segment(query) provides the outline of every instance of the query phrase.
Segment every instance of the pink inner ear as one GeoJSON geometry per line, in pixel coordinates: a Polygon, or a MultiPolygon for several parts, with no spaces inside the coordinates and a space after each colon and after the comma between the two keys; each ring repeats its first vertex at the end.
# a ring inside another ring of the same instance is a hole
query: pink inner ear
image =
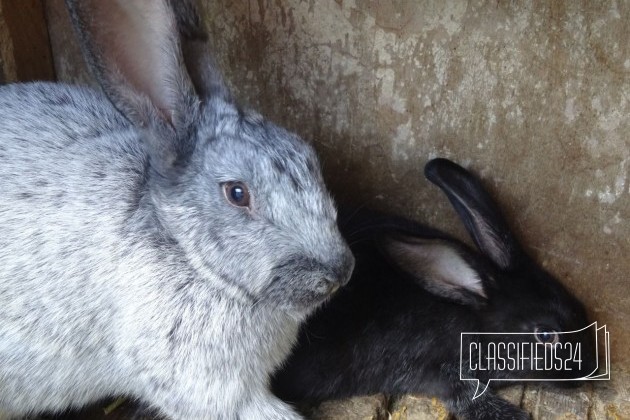
{"type": "Polygon", "coordinates": [[[169,119],[176,104],[174,88],[178,82],[177,75],[181,68],[175,22],[170,10],[163,0],[90,0],[88,9],[91,19],[89,25],[97,50],[102,52],[104,65],[108,73],[117,75],[116,79],[122,78],[126,84],[138,94],[145,95],[160,112],[169,119]]]}
{"type": "Polygon", "coordinates": [[[453,249],[445,245],[435,245],[425,247],[426,258],[428,269],[427,274],[432,281],[438,281],[443,283],[445,287],[460,287],[473,292],[485,298],[486,295],[483,289],[481,280],[477,272],[471,268],[461,256],[453,249]]]}
{"type": "Polygon", "coordinates": [[[487,297],[481,280],[478,274],[458,253],[455,249],[439,240],[424,240],[416,238],[405,238],[405,240],[387,239],[385,247],[388,253],[395,263],[403,270],[417,278],[435,293],[447,296],[451,296],[460,289],[466,289],[484,298],[487,297]]]}

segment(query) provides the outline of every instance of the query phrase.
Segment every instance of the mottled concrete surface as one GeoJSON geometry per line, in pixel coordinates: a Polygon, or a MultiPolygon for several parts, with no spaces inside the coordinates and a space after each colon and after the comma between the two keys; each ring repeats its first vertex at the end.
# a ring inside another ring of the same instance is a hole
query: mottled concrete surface
{"type": "MultiPolygon", "coordinates": [[[[321,155],[329,185],[339,200],[371,205],[416,218],[464,237],[464,232],[444,197],[421,178],[422,166],[430,157],[443,156],[456,160],[480,174],[503,205],[512,225],[529,250],[585,302],[595,320],[609,326],[613,366],[630,369],[630,294],[628,288],[630,265],[630,1],[564,1],[542,2],[311,0],[216,0],[207,6],[219,60],[239,99],[314,142],[321,155]]],[[[60,0],[47,0],[47,9],[58,78],[87,82],[60,0]]],[[[589,401],[593,418],[629,417],[628,394],[598,382],[589,401]]],[[[523,403],[536,408],[553,398],[539,395],[523,396],[523,403]]],[[[442,412],[429,400],[428,407],[442,412]]]]}

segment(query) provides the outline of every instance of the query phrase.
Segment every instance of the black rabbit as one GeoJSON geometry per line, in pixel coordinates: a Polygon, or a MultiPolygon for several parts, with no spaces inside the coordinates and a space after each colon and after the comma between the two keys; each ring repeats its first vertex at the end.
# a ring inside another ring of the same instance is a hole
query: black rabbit
{"type": "MultiPolygon", "coordinates": [[[[527,418],[528,414],[489,391],[473,400],[476,382],[460,380],[460,336],[462,332],[523,332],[532,334],[518,335],[523,342],[562,343],[566,336],[557,332],[578,330],[588,325],[584,306],[555,279],[528,256],[517,241],[494,202],[473,175],[454,163],[444,159],[436,159],[426,164],[425,176],[446,193],[481,253],[477,253],[461,242],[437,230],[401,218],[363,211],[341,217],[342,231],[351,244],[357,263],[351,282],[303,326],[297,348],[273,381],[273,391],[284,400],[292,402],[312,401],[378,393],[396,394],[421,393],[437,396],[459,418],[527,418]]],[[[574,376],[585,376],[593,371],[594,337],[585,329],[580,335],[582,364],[568,362],[574,376]]],[[[504,377],[526,379],[545,375],[549,379],[562,379],[566,375],[557,370],[531,372],[510,370],[504,377]]],[[[502,375],[495,372],[494,376],[476,373],[482,383],[502,375]]],[[[557,356],[563,359],[572,359],[568,352],[557,351],[557,356]]],[[[487,354],[474,352],[463,356],[477,358],[487,354]]],[[[507,384],[492,380],[492,386],[507,384]]],[[[469,340],[461,348],[470,349],[469,340]]]]}

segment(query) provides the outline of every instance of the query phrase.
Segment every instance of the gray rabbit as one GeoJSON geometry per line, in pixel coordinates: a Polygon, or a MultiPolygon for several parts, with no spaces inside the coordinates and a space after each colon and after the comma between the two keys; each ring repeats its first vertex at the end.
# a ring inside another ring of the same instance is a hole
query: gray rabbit
{"type": "Polygon", "coordinates": [[[105,94],[79,87],[42,83],[0,86],[0,411],[10,418],[77,407],[108,395],[123,394],[144,402],[173,419],[300,419],[299,414],[268,391],[268,375],[283,361],[294,343],[301,320],[349,279],[355,261],[336,227],[336,210],[324,185],[314,150],[299,138],[235,104],[209,56],[207,37],[192,1],[138,0],[67,0],[84,53],[105,94]]]}

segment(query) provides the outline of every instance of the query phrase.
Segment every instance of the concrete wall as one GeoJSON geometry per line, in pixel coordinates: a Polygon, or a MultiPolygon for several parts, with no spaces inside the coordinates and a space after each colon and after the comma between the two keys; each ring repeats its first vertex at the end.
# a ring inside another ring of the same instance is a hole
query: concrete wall
{"type": "MultiPolygon", "coordinates": [[[[464,237],[465,233],[442,195],[421,178],[423,164],[431,157],[444,156],[456,160],[480,174],[503,205],[512,225],[530,251],[586,303],[596,321],[607,324],[611,333],[613,365],[630,367],[630,293],[628,289],[630,262],[630,1],[555,1],[533,2],[476,1],[262,0],[218,0],[207,6],[219,61],[241,100],[314,142],[321,155],[329,184],[339,199],[378,207],[425,221],[464,237]]],[[[86,80],[60,0],[46,0],[57,75],[62,80],[86,80]]]]}

